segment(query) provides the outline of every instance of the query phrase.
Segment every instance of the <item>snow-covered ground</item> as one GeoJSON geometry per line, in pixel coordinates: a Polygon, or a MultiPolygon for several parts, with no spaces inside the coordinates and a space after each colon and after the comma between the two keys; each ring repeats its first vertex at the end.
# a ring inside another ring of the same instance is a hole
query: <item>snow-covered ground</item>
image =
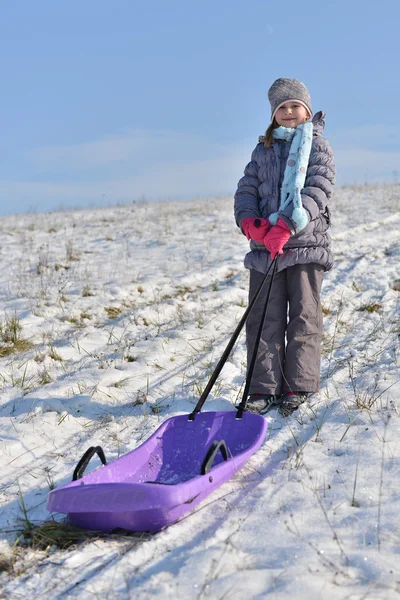
{"type": "MultiPolygon", "coordinates": [[[[400,186],[339,188],[332,203],[335,268],[324,278],[323,299],[325,318],[321,392],[287,420],[272,411],[266,441],[245,467],[178,523],[155,535],[104,536],[65,550],[34,551],[14,542],[28,521],[34,525],[50,517],[45,505],[50,488],[68,482],[77,461],[89,445],[102,445],[110,461],[139,445],[168,416],[191,411],[246,306],[248,274],[241,264],[248,244],[234,224],[231,198],[123,206],[115,208],[3,217],[0,221],[1,265],[0,288],[0,492],[1,554],[0,597],[11,599],[101,598],[112,599],[182,598],[243,599],[394,599],[400,597],[400,427],[398,398],[400,393],[399,343],[400,329],[400,186]]],[[[231,410],[239,398],[245,371],[245,341],[242,335],[210,397],[205,409],[231,410]]]]}

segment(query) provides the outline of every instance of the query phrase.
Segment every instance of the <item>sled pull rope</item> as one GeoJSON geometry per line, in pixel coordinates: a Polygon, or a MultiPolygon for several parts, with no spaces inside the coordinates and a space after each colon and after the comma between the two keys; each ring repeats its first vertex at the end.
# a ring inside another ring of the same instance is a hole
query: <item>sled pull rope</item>
{"type": "Polygon", "coordinates": [[[103,465],[106,465],[107,463],[103,449],[99,446],[94,447],[88,448],[79,461],[73,473],[72,481],[76,481],[82,477],[85,470],[94,454],[97,454],[101,461],[103,465]]]}
{"type": "MultiPolygon", "coordinates": [[[[193,411],[189,416],[188,420],[193,421],[197,413],[200,412],[209,394],[229,356],[236,341],[244,326],[246,321],[258,298],[266,282],[271,269],[274,267],[272,278],[272,280],[275,273],[277,265],[277,257],[275,257],[268,269],[254,297],[248,306],[233,334],[215,369],[210,378],[196,406],[193,411]]],[[[267,300],[269,300],[270,289],[267,300]]]]}
{"type": "Polygon", "coordinates": [[[251,382],[257,357],[261,337],[269,303],[274,278],[277,266],[276,257],[273,262],[275,262],[268,290],[266,299],[261,318],[253,352],[246,379],[246,382],[241,402],[237,408],[237,417],[238,419],[242,418],[243,412],[245,411],[251,382]]]}

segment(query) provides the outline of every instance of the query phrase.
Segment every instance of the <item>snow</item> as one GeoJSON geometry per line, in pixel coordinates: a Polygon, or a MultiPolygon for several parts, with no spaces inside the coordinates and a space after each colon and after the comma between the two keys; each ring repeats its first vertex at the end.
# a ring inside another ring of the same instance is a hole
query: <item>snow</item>
{"type": "MultiPolygon", "coordinates": [[[[179,522],[155,535],[122,534],[89,540],[68,550],[16,550],[14,543],[24,523],[22,500],[30,522],[37,524],[49,517],[45,504],[51,487],[67,483],[78,460],[89,445],[102,445],[109,461],[135,448],[169,416],[191,412],[246,307],[248,274],[242,265],[247,243],[234,224],[231,198],[199,199],[191,202],[141,203],[105,209],[10,216],[0,219],[2,272],[0,276],[0,442],[1,554],[16,558],[12,573],[3,571],[0,585],[6,598],[136,598],[274,598],[395,599],[400,594],[400,531],[399,390],[400,188],[395,186],[339,188],[332,203],[335,268],[326,275],[323,289],[324,329],[321,391],[288,420],[273,411],[268,417],[269,429],[265,443],[240,471],[179,522]],[[4,334],[12,320],[21,326],[18,337],[30,343],[12,353],[4,334]]],[[[245,371],[245,340],[242,334],[209,398],[206,410],[231,410],[240,397],[245,371]]],[[[89,469],[101,464],[94,458],[89,469]]]]}

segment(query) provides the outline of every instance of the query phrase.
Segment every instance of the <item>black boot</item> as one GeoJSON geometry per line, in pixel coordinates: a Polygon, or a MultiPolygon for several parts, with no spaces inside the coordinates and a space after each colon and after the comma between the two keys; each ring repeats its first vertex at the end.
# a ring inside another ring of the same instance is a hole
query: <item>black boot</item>
{"type": "Polygon", "coordinates": [[[278,396],[271,394],[263,394],[260,393],[256,394],[250,394],[246,406],[246,411],[253,413],[264,414],[268,412],[272,408],[278,404],[278,396]]]}
{"type": "Polygon", "coordinates": [[[299,391],[292,393],[286,393],[281,396],[279,408],[280,412],[284,418],[288,416],[298,409],[300,405],[304,403],[311,394],[308,392],[299,391]]]}

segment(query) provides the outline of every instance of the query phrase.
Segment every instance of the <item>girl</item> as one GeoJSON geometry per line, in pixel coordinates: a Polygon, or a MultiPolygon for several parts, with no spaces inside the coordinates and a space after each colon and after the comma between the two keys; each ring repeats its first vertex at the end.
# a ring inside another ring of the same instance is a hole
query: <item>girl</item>
{"type": "MultiPolygon", "coordinates": [[[[237,188],[234,207],[236,223],[250,241],[250,252],[246,255],[244,264],[250,271],[249,299],[253,298],[272,260],[277,256],[277,267],[256,362],[250,386],[247,410],[264,414],[271,406],[278,405],[282,414],[286,416],[298,408],[308,395],[319,390],[320,370],[320,348],[322,333],[322,315],[320,295],[324,272],[332,267],[333,261],[328,230],[330,223],[330,212],[327,204],[331,197],[335,179],[335,169],[332,148],[322,135],[325,115],[319,111],[313,118],[310,95],[305,85],[296,79],[280,78],[273,83],[268,93],[271,109],[271,122],[264,136],[261,136],[237,188]]],[[[247,363],[249,365],[268,288],[267,282],[246,323],[247,363]]]]}

